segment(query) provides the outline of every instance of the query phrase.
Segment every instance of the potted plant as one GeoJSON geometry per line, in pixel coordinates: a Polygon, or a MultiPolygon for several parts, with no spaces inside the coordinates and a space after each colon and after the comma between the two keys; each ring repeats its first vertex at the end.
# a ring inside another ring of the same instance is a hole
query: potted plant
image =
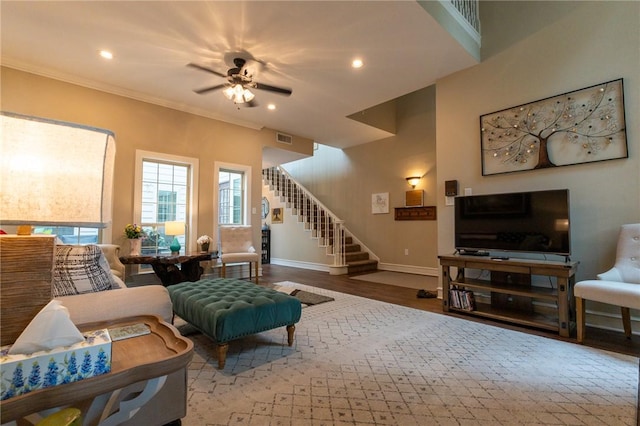
{"type": "Polygon", "coordinates": [[[212,240],[208,235],[202,235],[204,236],[200,236],[197,240],[197,242],[201,247],[201,251],[204,252],[208,252],[210,247],[210,244],[212,240]]]}
{"type": "Polygon", "coordinates": [[[134,224],[126,224],[124,231],[125,235],[129,241],[130,245],[130,255],[135,256],[139,256],[141,251],[141,243],[145,233],[141,226],[134,224]]]}

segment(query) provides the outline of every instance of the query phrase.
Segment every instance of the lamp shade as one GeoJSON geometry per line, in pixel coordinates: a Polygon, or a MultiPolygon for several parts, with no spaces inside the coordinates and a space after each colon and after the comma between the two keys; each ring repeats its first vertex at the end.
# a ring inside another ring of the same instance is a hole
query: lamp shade
{"type": "Polygon", "coordinates": [[[418,176],[413,176],[411,177],[407,177],[406,180],[410,186],[411,185],[414,189],[419,182],[421,178],[418,176]]]}
{"type": "Polygon", "coordinates": [[[106,227],[111,221],[113,182],[113,172],[115,157],[115,140],[112,132],[81,125],[3,112],[0,114],[1,124],[0,157],[0,220],[3,224],[100,227],[106,227]]]}
{"type": "Polygon", "coordinates": [[[185,232],[185,223],[180,221],[167,221],[169,222],[165,222],[165,235],[173,235],[171,236],[183,235],[185,232]]]}

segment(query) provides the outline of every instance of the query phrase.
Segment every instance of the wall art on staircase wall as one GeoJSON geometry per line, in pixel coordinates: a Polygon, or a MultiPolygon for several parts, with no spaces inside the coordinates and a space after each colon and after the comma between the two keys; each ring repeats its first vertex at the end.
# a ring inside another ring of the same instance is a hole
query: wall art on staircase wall
{"type": "Polygon", "coordinates": [[[387,192],[385,193],[376,193],[372,194],[372,214],[382,214],[389,213],[389,193],[387,192]]]}
{"type": "Polygon", "coordinates": [[[273,208],[272,211],[271,223],[274,224],[279,224],[283,223],[283,209],[281,208],[273,208]]]}
{"type": "Polygon", "coordinates": [[[548,168],[615,159],[628,157],[623,94],[623,80],[619,79],[560,95],[480,116],[482,156],[482,176],[520,171],[548,168]]]}

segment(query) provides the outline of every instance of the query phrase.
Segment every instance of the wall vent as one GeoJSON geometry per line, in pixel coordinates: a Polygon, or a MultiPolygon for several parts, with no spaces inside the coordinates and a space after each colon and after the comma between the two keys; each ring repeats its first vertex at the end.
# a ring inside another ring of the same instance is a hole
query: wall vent
{"type": "Polygon", "coordinates": [[[293,139],[291,135],[284,134],[279,132],[276,132],[276,138],[277,142],[291,145],[293,139]]]}

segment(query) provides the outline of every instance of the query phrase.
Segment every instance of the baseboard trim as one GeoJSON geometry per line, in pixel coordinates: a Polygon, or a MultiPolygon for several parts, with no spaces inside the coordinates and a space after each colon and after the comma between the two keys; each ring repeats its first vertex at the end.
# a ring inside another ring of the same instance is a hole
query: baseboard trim
{"type": "Polygon", "coordinates": [[[296,268],[312,270],[324,272],[330,272],[330,265],[307,262],[297,261],[284,259],[274,258],[273,257],[270,259],[270,263],[282,266],[294,267],[296,268]]]}
{"type": "Polygon", "coordinates": [[[439,269],[431,267],[425,267],[410,265],[395,264],[387,263],[378,263],[378,269],[387,271],[407,273],[419,275],[434,276],[438,277],[439,273],[439,269]]]}
{"type": "MultiPolygon", "coordinates": [[[[598,311],[587,309],[586,312],[586,325],[591,327],[624,333],[621,315],[608,312],[598,311]]],[[[632,335],[640,335],[640,317],[631,316],[631,321],[632,335]]]]}
{"type": "MultiPolygon", "coordinates": [[[[439,269],[437,268],[408,265],[385,263],[378,263],[378,269],[381,270],[431,276],[439,276],[439,269]]],[[[296,268],[313,270],[325,272],[330,272],[332,265],[321,264],[308,262],[290,260],[286,259],[274,258],[272,256],[270,263],[282,266],[296,267],[296,268]]]]}

